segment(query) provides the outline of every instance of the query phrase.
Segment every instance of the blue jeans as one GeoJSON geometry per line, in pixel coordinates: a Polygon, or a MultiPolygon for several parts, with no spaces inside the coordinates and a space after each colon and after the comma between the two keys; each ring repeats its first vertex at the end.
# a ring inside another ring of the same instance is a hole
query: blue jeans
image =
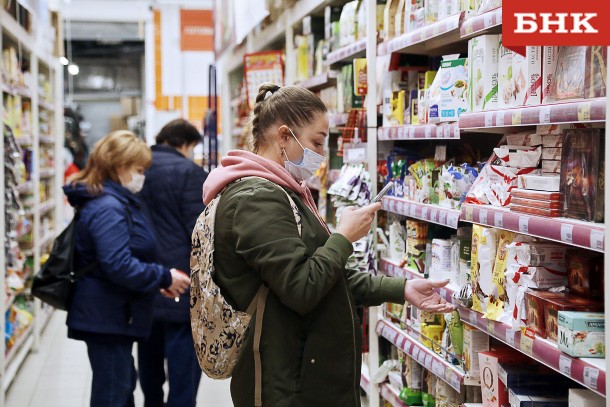
{"type": "Polygon", "coordinates": [[[181,323],[154,321],[151,335],[147,340],[138,342],[138,356],[139,378],[145,401],[144,407],[195,407],[197,392],[202,372],[199,366],[194,349],[190,323],[181,323]],[[165,362],[167,358],[167,378],[169,382],[169,392],[167,404],[164,404],[164,398],[163,385],[166,381],[165,362]]]}
{"type": "Polygon", "coordinates": [[[90,404],[91,407],[134,407],[134,391],[136,387],[137,375],[132,354],[133,340],[127,338],[123,341],[101,341],[86,340],[88,354],[93,373],[90,404]]]}

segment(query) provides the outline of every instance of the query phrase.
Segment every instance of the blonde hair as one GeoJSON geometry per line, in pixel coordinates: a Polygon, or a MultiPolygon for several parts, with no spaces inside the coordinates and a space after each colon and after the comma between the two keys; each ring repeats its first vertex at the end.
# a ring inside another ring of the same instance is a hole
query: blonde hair
{"type": "Polygon", "coordinates": [[[266,132],[274,125],[278,124],[296,128],[300,128],[312,123],[318,114],[323,114],[327,112],[327,108],[318,96],[307,89],[297,86],[286,86],[282,87],[269,83],[265,83],[260,86],[256,101],[246,128],[241,140],[243,148],[256,153],[261,145],[265,143],[266,132]]]}
{"type": "Polygon", "coordinates": [[[118,178],[118,169],[134,165],[140,165],[148,169],[152,163],[152,155],[148,146],[132,132],[124,130],[120,130],[112,132],[98,141],[90,155],[85,168],[80,172],[74,175],[70,180],[73,184],[80,183],[85,184],[91,193],[98,194],[102,191],[104,181],[109,179],[116,182],[121,182],[118,178]]]}

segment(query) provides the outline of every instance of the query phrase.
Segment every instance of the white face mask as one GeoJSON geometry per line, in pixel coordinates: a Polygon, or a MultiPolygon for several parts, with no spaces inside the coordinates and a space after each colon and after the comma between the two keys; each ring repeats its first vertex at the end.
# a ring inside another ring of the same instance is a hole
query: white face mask
{"type": "Polygon", "coordinates": [[[145,180],[145,175],[137,173],[131,173],[132,178],[130,182],[122,186],[134,194],[136,194],[142,190],[145,180]]]}
{"type": "Polygon", "coordinates": [[[289,130],[299,145],[304,151],[303,157],[299,163],[295,163],[289,160],[284,149],[283,151],[286,158],[284,165],[287,171],[299,182],[311,178],[320,167],[324,161],[325,157],[307,148],[304,148],[290,128],[289,130]]]}

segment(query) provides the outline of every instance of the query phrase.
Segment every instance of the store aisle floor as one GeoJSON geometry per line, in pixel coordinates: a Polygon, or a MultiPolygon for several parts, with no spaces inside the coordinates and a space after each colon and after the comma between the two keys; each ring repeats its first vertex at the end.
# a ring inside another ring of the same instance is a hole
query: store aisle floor
{"type": "MultiPolygon", "coordinates": [[[[68,339],[65,323],[65,313],[56,311],[43,334],[39,352],[31,352],[8,391],[6,403],[7,407],[88,407],[90,392],[91,369],[88,360],[84,343],[68,339]]],[[[232,407],[229,390],[229,381],[213,381],[203,375],[199,391],[197,407],[232,407]]],[[[143,406],[143,396],[138,386],[136,393],[136,406],[143,406]]]]}

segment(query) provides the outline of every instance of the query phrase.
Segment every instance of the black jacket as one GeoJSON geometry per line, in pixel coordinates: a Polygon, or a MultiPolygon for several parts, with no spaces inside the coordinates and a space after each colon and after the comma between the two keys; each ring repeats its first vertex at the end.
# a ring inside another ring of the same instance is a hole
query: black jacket
{"type": "MultiPolygon", "coordinates": [[[[190,275],[190,263],[191,237],[197,218],[204,209],[202,198],[202,187],[207,175],[204,169],[183,156],[180,152],[170,146],[162,145],[156,145],[152,147],[153,157],[152,167],[146,172],[146,179],[143,189],[140,193],[140,198],[148,210],[156,236],[156,245],[157,261],[167,267],[179,269],[190,275]]],[[[158,294],[155,300],[155,318],[165,321],[174,322],[186,322],[190,320],[189,311],[190,293],[186,292],[177,303],[158,294]]]]}

